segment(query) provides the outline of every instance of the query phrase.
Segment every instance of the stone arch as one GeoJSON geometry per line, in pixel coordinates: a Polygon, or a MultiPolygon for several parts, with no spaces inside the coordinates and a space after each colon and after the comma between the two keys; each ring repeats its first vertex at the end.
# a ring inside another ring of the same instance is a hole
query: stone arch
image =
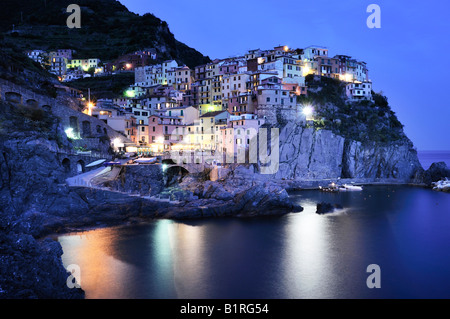
{"type": "Polygon", "coordinates": [[[96,127],[96,131],[98,134],[102,134],[102,130],[100,125],[97,125],[96,127]]]}
{"type": "Polygon", "coordinates": [[[166,174],[173,175],[180,175],[184,176],[189,174],[190,173],[185,167],[176,165],[175,166],[171,166],[166,170],[166,174]]]}
{"type": "Polygon", "coordinates": [[[26,101],[26,105],[34,107],[38,107],[38,102],[34,99],[29,99],[27,100],[26,101]]]}
{"type": "Polygon", "coordinates": [[[181,166],[171,166],[164,171],[165,178],[165,182],[166,186],[168,186],[181,182],[185,176],[189,175],[189,171],[185,168],[181,166]]]}
{"type": "Polygon", "coordinates": [[[85,172],[85,162],[82,160],[78,160],[76,164],[77,175],[78,174],[80,174],[85,172]]]}
{"type": "Polygon", "coordinates": [[[164,159],[160,162],[163,164],[167,164],[170,165],[177,164],[173,161],[174,160],[170,158],[168,159],[164,159]]]}
{"type": "Polygon", "coordinates": [[[49,105],[43,105],[42,108],[47,111],[50,112],[51,110],[51,106],[49,105]]]}
{"type": "Polygon", "coordinates": [[[74,116],[70,116],[69,120],[69,124],[72,129],[74,134],[77,135],[79,135],[79,130],[78,117],[74,116]]]}
{"type": "Polygon", "coordinates": [[[108,135],[107,132],[107,130],[104,126],[103,131],[104,135],[108,135]]]}
{"type": "Polygon", "coordinates": [[[5,100],[9,102],[16,103],[22,103],[22,95],[18,93],[14,92],[6,92],[5,95],[5,100]]]}
{"type": "Polygon", "coordinates": [[[70,173],[71,169],[70,164],[70,160],[68,158],[64,158],[62,161],[62,165],[64,169],[65,173],[70,173]]]}
{"type": "Polygon", "coordinates": [[[90,136],[91,134],[91,125],[90,121],[85,120],[85,121],[82,122],[82,135],[85,136],[90,136]]]}

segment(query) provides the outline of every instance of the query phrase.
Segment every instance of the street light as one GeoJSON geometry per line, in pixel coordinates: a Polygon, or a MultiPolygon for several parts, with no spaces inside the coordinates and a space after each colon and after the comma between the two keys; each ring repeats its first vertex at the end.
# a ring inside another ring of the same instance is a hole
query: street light
{"type": "Polygon", "coordinates": [[[303,113],[306,117],[307,118],[311,117],[314,111],[314,110],[312,106],[311,106],[308,105],[303,107],[303,111],[302,111],[303,113]]]}

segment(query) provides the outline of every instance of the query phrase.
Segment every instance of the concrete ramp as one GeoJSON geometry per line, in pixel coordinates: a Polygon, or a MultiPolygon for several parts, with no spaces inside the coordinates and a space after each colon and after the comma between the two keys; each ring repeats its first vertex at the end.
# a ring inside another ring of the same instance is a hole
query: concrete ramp
{"type": "Polygon", "coordinates": [[[69,186],[73,186],[90,187],[92,186],[91,180],[95,177],[105,174],[111,171],[111,167],[100,167],[100,168],[81,174],[75,176],[70,178],[66,179],[66,181],[69,186]]]}

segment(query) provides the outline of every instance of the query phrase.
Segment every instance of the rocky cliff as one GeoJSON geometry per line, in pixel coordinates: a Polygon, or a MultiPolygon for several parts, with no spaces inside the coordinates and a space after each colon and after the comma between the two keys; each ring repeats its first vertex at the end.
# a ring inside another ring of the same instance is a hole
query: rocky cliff
{"type": "Polygon", "coordinates": [[[347,101],[345,93],[345,83],[334,79],[309,75],[306,79],[308,87],[308,97],[300,96],[298,100],[299,106],[314,105],[314,119],[305,123],[300,121],[278,122],[280,132],[279,143],[280,160],[278,172],[269,178],[292,181],[319,179],[336,179],[340,178],[373,180],[378,179],[393,179],[404,182],[411,182],[422,169],[412,142],[407,137],[403,131],[403,126],[398,120],[388,103],[386,97],[373,92],[373,101],[347,101]]]}
{"type": "Polygon", "coordinates": [[[316,179],[361,178],[371,179],[384,178],[393,178],[405,181],[410,181],[421,167],[416,152],[408,139],[404,139],[386,143],[374,142],[360,142],[335,134],[331,130],[308,128],[293,123],[289,123],[280,129],[280,162],[278,172],[272,176],[278,179],[293,180],[316,179]]]}

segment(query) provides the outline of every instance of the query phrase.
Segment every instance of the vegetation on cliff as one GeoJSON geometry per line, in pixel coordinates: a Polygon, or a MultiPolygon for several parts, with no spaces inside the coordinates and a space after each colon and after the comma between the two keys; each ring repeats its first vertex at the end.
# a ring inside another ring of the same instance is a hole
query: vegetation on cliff
{"type": "Polygon", "coordinates": [[[77,51],[76,57],[83,58],[99,58],[103,61],[113,60],[119,56],[145,48],[156,48],[158,52],[158,61],[169,59],[174,59],[191,67],[209,62],[209,58],[204,56],[199,52],[175,39],[166,22],[149,13],[141,16],[131,12],[117,0],[80,0],[76,2],[81,8],[81,29],[69,29],[66,25],[66,20],[69,15],[66,11],[68,5],[74,3],[72,0],[3,0],[0,12],[0,31],[7,32],[4,36],[6,40],[15,40],[21,50],[38,49],[48,50],[63,49],[73,49],[77,51]],[[14,24],[16,32],[11,34],[14,24]]]}
{"type": "Polygon", "coordinates": [[[346,83],[335,79],[324,77],[319,77],[309,74],[306,78],[306,83],[308,87],[308,97],[299,97],[299,102],[305,105],[312,105],[315,110],[316,119],[313,124],[315,128],[331,129],[334,133],[353,140],[363,142],[374,142],[387,143],[405,139],[406,137],[403,131],[403,126],[389,105],[387,98],[380,93],[372,92],[373,101],[363,101],[351,102],[346,100],[345,87],[346,83]]]}

